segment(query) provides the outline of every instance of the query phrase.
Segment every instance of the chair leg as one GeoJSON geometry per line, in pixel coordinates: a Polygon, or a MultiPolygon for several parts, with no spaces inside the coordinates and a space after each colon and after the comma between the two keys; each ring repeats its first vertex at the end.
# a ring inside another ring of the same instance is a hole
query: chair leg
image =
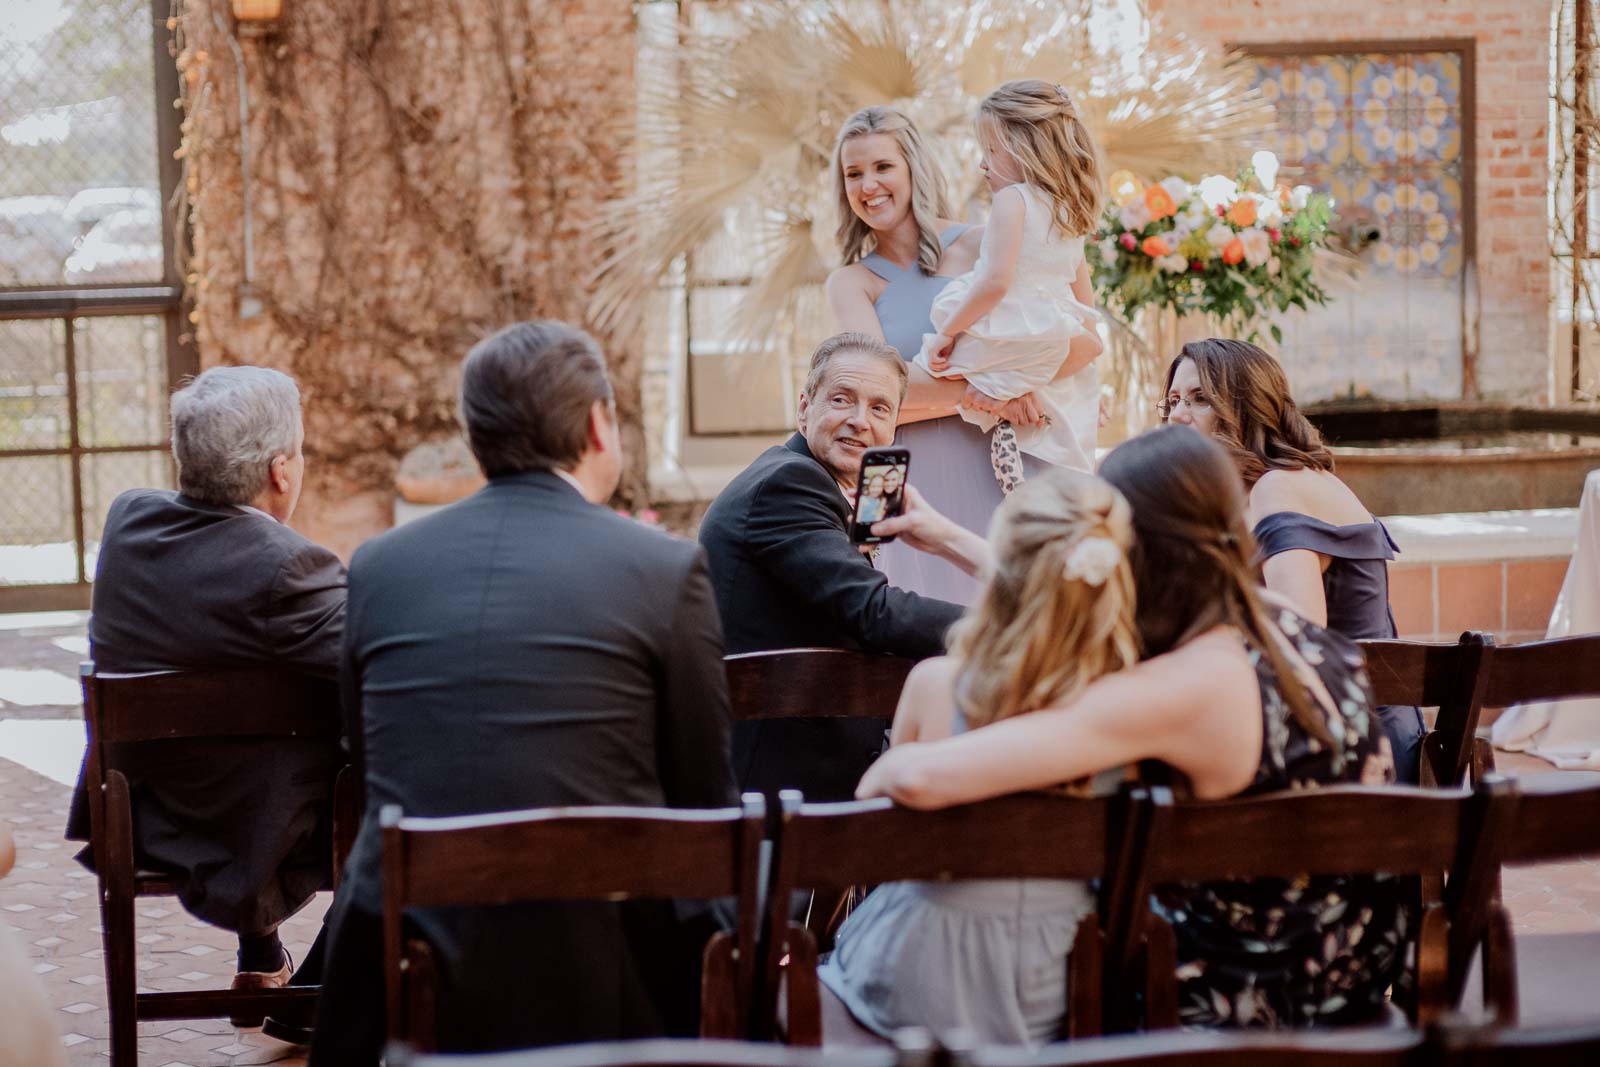
{"type": "Polygon", "coordinates": [[[704,951],[702,961],[700,1036],[704,1038],[739,1039],[747,1037],[745,1030],[750,1021],[741,1019],[733,935],[724,931],[712,936],[704,951]]]}
{"type": "Polygon", "coordinates": [[[1145,1028],[1151,1030],[1176,1028],[1179,1024],[1177,986],[1176,938],[1172,927],[1162,919],[1150,914],[1146,919],[1144,966],[1145,1028]]]}
{"type": "Polygon", "coordinates": [[[1091,913],[1078,923],[1068,963],[1068,1012],[1064,1036],[1070,1039],[1098,1036],[1103,1032],[1102,1008],[1103,998],[1104,950],[1103,935],[1097,914],[1091,913]]]}
{"type": "Polygon", "coordinates": [[[1481,949],[1481,974],[1483,1003],[1492,1012],[1497,1025],[1511,1027],[1517,1024],[1520,1007],[1518,999],[1517,972],[1512,926],[1509,914],[1503,905],[1497,903],[1490,908],[1481,949]]]}
{"type": "Polygon", "coordinates": [[[796,923],[789,926],[789,960],[787,978],[787,1044],[794,1046],[820,1047],[823,1040],[819,983],[817,975],[818,950],[815,941],[808,930],[796,923]]]}
{"type": "Polygon", "coordinates": [[[1449,922],[1443,906],[1438,904],[1425,904],[1417,938],[1417,963],[1414,1022],[1417,1027],[1426,1027],[1435,1022],[1455,1007],[1449,1001],[1449,922]]]}
{"type": "Polygon", "coordinates": [[[128,786],[123,776],[114,772],[106,776],[104,803],[104,840],[98,863],[112,1067],[138,1067],[136,954],[133,875],[134,861],[128,786]]]}
{"type": "Polygon", "coordinates": [[[412,1047],[422,1052],[437,1052],[437,973],[431,946],[421,939],[407,940],[405,948],[406,1032],[412,1047]]]}

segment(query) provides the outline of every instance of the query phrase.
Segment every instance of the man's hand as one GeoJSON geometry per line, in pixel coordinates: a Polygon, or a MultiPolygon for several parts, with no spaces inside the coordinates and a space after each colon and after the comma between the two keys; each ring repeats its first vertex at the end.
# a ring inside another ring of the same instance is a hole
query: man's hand
{"type": "Polygon", "coordinates": [[[1009,422],[1016,427],[1041,427],[1049,424],[1050,420],[1044,413],[1035,393],[1028,393],[1008,401],[1001,401],[969,385],[961,406],[972,410],[986,413],[1009,422]]]}
{"type": "Polygon", "coordinates": [[[904,490],[904,509],[901,515],[882,520],[872,525],[871,530],[875,536],[894,536],[915,550],[946,559],[973,576],[990,561],[991,553],[984,539],[949,519],[928,504],[914,486],[907,484],[904,490]]]}

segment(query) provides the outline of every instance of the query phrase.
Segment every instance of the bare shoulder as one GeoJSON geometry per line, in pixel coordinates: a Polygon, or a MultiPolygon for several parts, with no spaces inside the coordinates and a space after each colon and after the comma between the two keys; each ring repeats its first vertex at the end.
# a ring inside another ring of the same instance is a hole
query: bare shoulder
{"type": "Polygon", "coordinates": [[[1267,471],[1256,483],[1249,495],[1249,520],[1254,524],[1268,515],[1280,512],[1294,512],[1310,516],[1333,525],[1359,524],[1370,520],[1370,515],[1355,494],[1332,472],[1301,469],[1267,471]]]}
{"type": "MultiPolygon", "coordinates": [[[[827,275],[824,287],[825,296],[838,318],[842,309],[869,309],[881,295],[886,285],[884,280],[861,263],[857,262],[836,268],[827,275]]],[[[844,328],[860,328],[860,324],[850,323],[844,328]]]]}
{"type": "Polygon", "coordinates": [[[904,696],[923,697],[952,693],[959,668],[959,661],[951,656],[940,656],[921,661],[916,664],[908,676],[902,694],[904,696]]]}
{"type": "Polygon", "coordinates": [[[1181,713],[1192,708],[1207,709],[1254,691],[1257,686],[1255,671],[1239,633],[1231,627],[1219,626],[1186,642],[1177,648],[1150,659],[1133,669],[1168,696],[1171,709],[1181,713]]]}

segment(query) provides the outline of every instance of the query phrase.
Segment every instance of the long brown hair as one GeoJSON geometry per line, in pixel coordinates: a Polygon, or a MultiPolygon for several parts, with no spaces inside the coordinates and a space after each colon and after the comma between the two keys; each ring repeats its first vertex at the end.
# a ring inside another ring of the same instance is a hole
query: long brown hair
{"type": "Polygon", "coordinates": [[[1245,519],[1245,493],[1238,472],[1220,444],[1189,427],[1174,425],[1151,430],[1116,447],[1102,462],[1099,475],[1122,493],[1132,507],[1135,542],[1130,555],[1136,589],[1138,627],[1146,657],[1164,653],[1219,625],[1230,625],[1247,634],[1269,663],[1292,714],[1306,731],[1331,748],[1335,747],[1317,700],[1286,653],[1286,642],[1263,599],[1254,560],[1255,545],[1245,519]]]}
{"type": "Polygon", "coordinates": [[[1037,78],[1009,81],[992,91],[979,105],[978,130],[988,133],[1015,158],[1022,171],[1022,180],[1050,198],[1053,223],[1062,236],[1080,236],[1095,232],[1105,195],[1100,150],[1063,87],[1037,78]]]}
{"type": "Polygon", "coordinates": [[[962,665],[956,701],[970,729],[1025,712],[1063,704],[1098,677],[1136,664],[1139,643],[1134,624],[1134,583],[1127,556],[1132,537],[1129,505],[1107,482],[1085,473],[1057,470],[1029,480],[1003,502],[992,521],[989,535],[996,561],[979,601],[951,633],[951,653],[962,665]]]}
{"type": "Polygon", "coordinates": [[[1334,458],[1318,432],[1298,409],[1282,366],[1269,354],[1247,341],[1213,338],[1186,343],[1168,369],[1163,395],[1170,395],[1177,368],[1186,359],[1193,362],[1216,419],[1215,438],[1230,450],[1247,487],[1252,487],[1268,470],[1334,470],[1334,458]]]}
{"type": "Polygon", "coordinates": [[[842,162],[842,151],[845,143],[853,138],[875,134],[889,135],[894,139],[906,163],[910,178],[912,215],[918,228],[918,264],[926,274],[935,274],[943,249],[938,230],[938,221],[950,215],[948,196],[943,176],[914,123],[904,112],[890,106],[876,105],[859,110],[848,117],[839,130],[833,152],[832,168],[838,213],[836,237],[844,266],[857,262],[876,248],[876,239],[871,227],[856,214],[850,203],[842,162]]]}

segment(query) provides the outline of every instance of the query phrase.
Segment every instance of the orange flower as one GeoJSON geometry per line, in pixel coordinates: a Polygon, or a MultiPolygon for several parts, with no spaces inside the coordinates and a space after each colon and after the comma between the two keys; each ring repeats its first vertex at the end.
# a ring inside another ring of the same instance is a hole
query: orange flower
{"type": "Polygon", "coordinates": [[[1154,258],[1169,255],[1172,248],[1162,236],[1151,236],[1144,239],[1141,245],[1141,249],[1145,255],[1154,258]]]}
{"type": "Polygon", "coordinates": [[[1154,221],[1177,214],[1177,206],[1169,193],[1161,185],[1152,185],[1145,190],[1143,197],[1145,205],[1154,221]]]}
{"type": "Polygon", "coordinates": [[[1244,259],[1245,253],[1244,245],[1241,239],[1235,237],[1223,248],[1222,258],[1225,263],[1231,265],[1236,265],[1244,259]]]}
{"type": "Polygon", "coordinates": [[[1237,227],[1247,227],[1253,225],[1257,219],[1257,209],[1254,201],[1246,198],[1241,198],[1232,205],[1227,214],[1227,220],[1237,227]]]}

